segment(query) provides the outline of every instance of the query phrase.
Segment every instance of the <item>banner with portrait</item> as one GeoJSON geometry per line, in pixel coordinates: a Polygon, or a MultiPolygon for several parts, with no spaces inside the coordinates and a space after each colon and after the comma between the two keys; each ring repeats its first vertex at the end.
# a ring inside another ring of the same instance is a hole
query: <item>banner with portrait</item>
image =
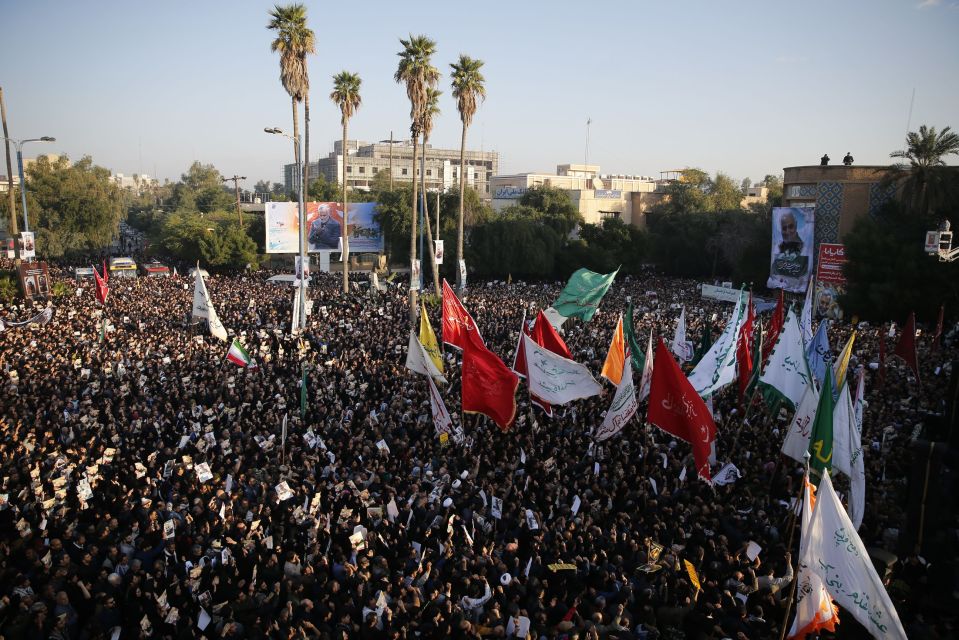
{"type": "Polygon", "coordinates": [[[36,257],[35,240],[34,232],[21,232],[21,253],[20,255],[21,259],[26,259],[36,257]]]}
{"type": "Polygon", "coordinates": [[[796,207],[779,207],[772,210],[772,243],[770,275],[766,285],[770,288],[776,288],[795,293],[802,293],[806,290],[813,268],[814,227],[815,217],[814,208],[796,207]]]}
{"type": "Polygon", "coordinates": [[[819,247],[814,294],[814,307],[816,317],[820,319],[825,318],[835,320],[843,320],[843,311],[839,304],[839,297],[845,293],[846,281],[843,271],[843,267],[846,261],[843,244],[821,243],[819,247]]]}
{"type": "Polygon", "coordinates": [[[38,297],[47,297],[50,293],[50,277],[47,263],[45,262],[22,262],[19,266],[19,280],[22,292],[26,299],[32,299],[38,297]]]}
{"type": "MultiPolygon", "coordinates": [[[[305,205],[307,252],[340,251],[343,218],[342,203],[324,202],[309,202],[305,205]]],[[[299,225],[298,204],[294,202],[269,202],[265,208],[265,244],[267,253],[299,253],[299,225]]],[[[349,248],[351,253],[377,253],[383,250],[383,237],[381,229],[374,219],[377,203],[361,202],[348,204],[349,248]]]]}

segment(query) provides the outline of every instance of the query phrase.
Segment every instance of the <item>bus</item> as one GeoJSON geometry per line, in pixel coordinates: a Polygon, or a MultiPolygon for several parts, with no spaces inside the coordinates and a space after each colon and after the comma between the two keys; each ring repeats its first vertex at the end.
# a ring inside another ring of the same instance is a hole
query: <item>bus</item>
{"type": "Polygon", "coordinates": [[[109,260],[109,269],[111,277],[132,278],[137,278],[137,265],[133,259],[129,257],[116,257],[109,260]]]}
{"type": "Polygon", "coordinates": [[[171,273],[169,267],[158,262],[155,261],[141,265],[142,274],[146,277],[170,277],[171,273]]]}

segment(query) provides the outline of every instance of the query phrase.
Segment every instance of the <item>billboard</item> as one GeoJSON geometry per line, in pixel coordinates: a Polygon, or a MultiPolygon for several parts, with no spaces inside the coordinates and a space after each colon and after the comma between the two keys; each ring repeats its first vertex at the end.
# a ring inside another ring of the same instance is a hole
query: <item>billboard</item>
{"type": "Polygon", "coordinates": [[[24,262],[19,265],[19,278],[21,287],[25,298],[29,299],[48,296],[50,292],[50,281],[48,267],[46,262],[24,262]]]}
{"type": "MultiPolygon", "coordinates": [[[[338,251],[343,219],[341,203],[323,202],[308,202],[306,206],[306,223],[308,252],[338,251]]],[[[267,253],[298,253],[299,243],[298,205],[294,202],[266,202],[265,217],[265,244],[267,253]]],[[[380,252],[383,248],[383,237],[379,225],[373,220],[377,203],[349,203],[349,237],[350,251],[354,253],[380,252]]]]}
{"type": "Polygon", "coordinates": [[[845,293],[846,280],[842,270],[846,259],[844,253],[844,244],[821,243],[819,248],[814,299],[814,306],[817,317],[838,320],[842,320],[843,312],[838,303],[839,296],[845,293]]]}
{"type": "Polygon", "coordinates": [[[767,282],[768,288],[777,288],[796,293],[803,293],[807,288],[813,265],[814,229],[815,216],[813,208],[797,207],[777,207],[772,210],[772,242],[770,276],[767,282]]]}

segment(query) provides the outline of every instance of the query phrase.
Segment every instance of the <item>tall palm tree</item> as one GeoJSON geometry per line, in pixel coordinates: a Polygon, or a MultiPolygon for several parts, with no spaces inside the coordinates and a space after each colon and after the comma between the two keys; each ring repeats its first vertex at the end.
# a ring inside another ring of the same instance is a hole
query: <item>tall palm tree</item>
{"type": "MultiPolygon", "coordinates": [[[[295,139],[299,139],[298,102],[308,100],[309,82],[306,58],[308,54],[315,53],[315,33],[306,26],[306,7],[299,3],[283,6],[276,5],[270,12],[271,20],[267,28],[278,32],[271,46],[271,51],[280,53],[281,84],[291,97],[293,116],[293,134],[295,139]]],[[[307,127],[303,164],[303,172],[301,189],[306,189],[307,185],[308,131],[307,127]]]]}
{"type": "Polygon", "coordinates": [[[477,102],[486,100],[485,79],[480,70],[484,63],[480,60],[461,54],[458,61],[450,65],[453,71],[452,76],[452,93],[457,102],[457,107],[460,114],[462,124],[460,162],[459,209],[457,239],[457,282],[458,288],[462,289],[464,285],[458,264],[463,258],[464,212],[465,168],[465,151],[466,133],[471,123],[477,109],[477,102]]]}
{"type": "MultiPolygon", "coordinates": [[[[408,98],[411,105],[411,135],[413,142],[413,154],[412,159],[413,171],[411,240],[410,253],[411,261],[416,259],[417,215],[417,188],[416,177],[417,143],[421,126],[421,115],[427,99],[427,88],[435,86],[439,79],[439,72],[431,63],[431,59],[436,49],[436,43],[425,36],[410,36],[408,40],[400,39],[403,50],[397,54],[401,58],[393,79],[398,83],[405,84],[408,98]]],[[[414,329],[417,316],[417,297],[415,292],[411,291],[410,298],[410,322],[414,329]]]]}
{"type": "Polygon", "coordinates": [[[341,227],[343,271],[343,293],[349,293],[349,273],[348,258],[349,254],[347,178],[347,142],[348,122],[362,103],[360,93],[361,79],[357,74],[343,71],[333,77],[333,90],[329,97],[339,108],[341,112],[343,168],[342,186],[343,204],[343,219],[341,227]]]}
{"type": "MultiPolygon", "coordinates": [[[[425,164],[426,145],[433,129],[433,118],[441,113],[438,102],[442,92],[434,88],[427,88],[427,99],[422,112],[421,125],[422,151],[422,158],[425,164]]],[[[439,286],[439,273],[432,238],[432,232],[427,200],[425,182],[425,171],[421,172],[423,212],[426,226],[427,243],[433,274],[435,295],[441,295],[441,290],[439,286]]]]}
{"type": "Polygon", "coordinates": [[[915,214],[924,216],[933,214],[942,209],[959,192],[959,172],[953,167],[948,167],[943,159],[945,156],[959,154],[959,136],[948,127],[937,133],[936,128],[922,125],[918,132],[909,132],[906,139],[908,148],[892,152],[889,157],[908,160],[908,164],[898,163],[890,166],[885,180],[886,184],[896,184],[900,190],[900,197],[903,204],[915,214]]]}

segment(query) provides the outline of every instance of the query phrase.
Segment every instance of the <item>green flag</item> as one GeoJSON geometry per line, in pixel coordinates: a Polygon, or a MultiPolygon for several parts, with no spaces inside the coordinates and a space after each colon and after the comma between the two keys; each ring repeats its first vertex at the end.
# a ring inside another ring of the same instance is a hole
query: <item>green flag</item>
{"type": "Polygon", "coordinates": [[[708,353],[712,345],[712,330],[710,318],[707,318],[700,342],[696,350],[691,364],[694,366],[698,364],[705,354],[708,353]]]}
{"type": "Polygon", "coordinates": [[[623,325],[624,332],[630,351],[633,370],[643,371],[645,364],[645,357],[646,349],[639,344],[636,339],[633,322],[633,306],[631,301],[628,306],[623,325]]]}
{"type": "Polygon", "coordinates": [[[300,407],[301,417],[305,418],[307,403],[307,370],[305,364],[302,368],[302,372],[300,394],[300,407]]]}
{"type": "Polygon", "coordinates": [[[561,315],[565,317],[577,317],[589,322],[598,309],[599,303],[610,287],[619,269],[609,274],[598,274],[582,267],[571,276],[566,286],[552,307],[561,315]]]}
{"type": "Polygon", "coordinates": [[[809,447],[810,459],[810,469],[814,472],[816,485],[823,475],[823,470],[831,471],[833,454],[833,422],[834,404],[833,395],[829,391],[832,387],[832,367],[827,366],[821,394],[819,400],[812,428],[809,447]]]}

